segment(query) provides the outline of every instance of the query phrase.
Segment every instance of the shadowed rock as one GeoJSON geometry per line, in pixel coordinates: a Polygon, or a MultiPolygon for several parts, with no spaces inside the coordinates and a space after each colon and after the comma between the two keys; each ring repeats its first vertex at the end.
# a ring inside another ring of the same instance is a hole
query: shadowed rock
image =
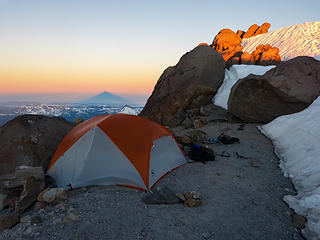
{"type": "Polygon", "coordinates": [[[267,123],[279,116],[298,112],[308,107],[320,94],[320,62],[311,57],[298,57],[285,62],[281,62],[279,66],[270,70],[261,76],[251,75],[238,81],[233,87],[231,91],[228,103],[228,109],[232,114],[246,122],[263,123],[267,123]]]}
{"type": "Polygon", "coordinates": [[[13,172],[17,166],[42,166],[45,172],[56,149],[63,138],[72,128],[73,124],[62,118],[56,117],[48,117],[36,115],[24,115],[15,118],[0,128],[0,143],[1,147],[0,152],[0,174],[7,174],[13,172]]]}
{"type": "Polygon", "coordinates": [[[191,51],[182,56],[176,66],[167,68],[160,77],[153,91],[140,115],[158,123],[172,127],[180,125],[185,119],[187,110],[206,105],[210,102],[223,82],[225,71],[225,63],[219,52],[208,46],[203,45],[195,48],[191,51]]]}

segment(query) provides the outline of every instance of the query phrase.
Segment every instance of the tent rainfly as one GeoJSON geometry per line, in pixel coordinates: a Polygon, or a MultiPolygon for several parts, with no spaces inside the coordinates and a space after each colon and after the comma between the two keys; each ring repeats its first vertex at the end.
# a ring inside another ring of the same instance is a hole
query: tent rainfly
{"type": "Polygon", "coordinates": [[[123,185],[136,188],[143,190],[149,190],[163,176],[173,169],[187,162],[170,131],[158,124],[141,117],[124,114],[113,114],[111,115],[102,115],[94,117],[78,125],[69,132],[62,141],[55,153],[49,166],[47,174],[55,179],[58,186],[66,188],[71,185],[73,188],[90,185],[123,185]]]}

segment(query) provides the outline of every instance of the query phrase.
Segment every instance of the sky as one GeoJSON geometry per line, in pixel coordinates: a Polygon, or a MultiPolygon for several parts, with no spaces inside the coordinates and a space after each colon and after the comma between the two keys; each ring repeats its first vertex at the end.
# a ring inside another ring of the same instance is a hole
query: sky
{"type": "Polygon", "coordinates": [[[186,0],[136,1],[58,0],[0,0],[0,102],[4,99],[17,100],[25,98],[45,100],[58,99],[69,101],[106,91],[132,98],[146,99],[151,93],[156,82],[163,71],[169,66],[175,65],[183,54],[191,50],[201,42],[212,43],[214,36],[223,28],[247,30],[249,26],[255,23],[260,25],[267,21],[271,23],[271,30],[295,24],[319,20],[320,1],[307,0],[255,1],[192,1],[186,0]]]}

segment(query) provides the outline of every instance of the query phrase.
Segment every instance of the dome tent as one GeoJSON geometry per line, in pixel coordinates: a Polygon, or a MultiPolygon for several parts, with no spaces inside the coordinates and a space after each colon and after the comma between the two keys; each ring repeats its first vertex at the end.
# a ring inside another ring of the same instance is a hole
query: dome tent
{"type": "Polygon", "coordinates": [[[124,185],[141,189],[148,190],[163,176],[173,169],[185,163],[186,159],[174,139],[170,131],[158,124],[141,117],[124,114],[113,114],[111,115],[102,115],[94,117],[78,125],[69,132],[62,141],[56,151],[49,166],[47,174],[55,179],[59,187],[78,187],[90,185],[111,185],[115,184],[124,185]]]}

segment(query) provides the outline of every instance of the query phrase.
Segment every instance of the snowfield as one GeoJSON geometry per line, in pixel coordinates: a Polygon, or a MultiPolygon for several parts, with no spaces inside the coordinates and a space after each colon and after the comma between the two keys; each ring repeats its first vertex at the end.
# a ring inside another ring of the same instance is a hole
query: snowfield
{"type": "Polygon", "coordinates": [[[320,239],[320,97],[318,97],[308,108],[298,113],[282,116],[259,128],[261,132],[271,139],[274,145],[276,153],[281,161],[280,165],[285,175],[291,178],[298,193],[296,196],[286,195],[283,200],[300,215],[306,216],[308,220],[306,227],[303,232],[308,239],[320,239]]]}
{"type": "Polygon", "coordinates": [[[214,104],[223,108],[227,110],[228,106],[228,104],[227,106],[229,96],[232,88],[234,84],[236,84],[238,80],[248,76],[249,74],[261,75],[265,74],[268,71],[277,66],[269,66],[249,65],[232,65],[230,69],[229,70],[225,69],[225,77],[222,85],[221,85],[213,99],[214,104]]]}
{"type": "Polygon", "coordinates": [[[271,46],[279,48],[279,54],[282,60],[288,60],[295,57],[300,56],[309,56],[313,57],[320,58],[320,21],[316,22],[309,22],[302,24],[298,24],[283,28],[263,34],[257,36],[242,40],[241,44],[243,47],[243,52],[247,52],[251,53],[255,50],[258,45],[263,44],[270,44],[271,46]]]}

